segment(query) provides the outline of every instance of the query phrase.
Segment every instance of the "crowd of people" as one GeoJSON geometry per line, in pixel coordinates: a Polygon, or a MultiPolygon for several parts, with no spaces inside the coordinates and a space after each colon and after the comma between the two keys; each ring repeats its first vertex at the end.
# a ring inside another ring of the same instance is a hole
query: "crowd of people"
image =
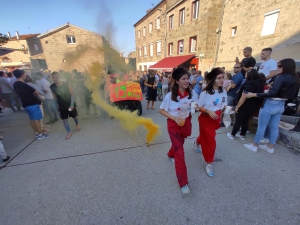
{"type": "MultiPolygon", "coordinates": [[[[185,68],[179,67],[172,72],[171,90],[165,97],[160,106],[160,113],[167,118],[167,127],[171,142],[171,146],[168,155],[175,164],[175,170],[179,185],[183,194],[189,193],[187,170],[184,157],[184,139],[191,135],[191,119],[193,111],[200,112],[198,119],[199,131],[199,135],[194,143],[196,152],[202,152],[204,158],[206,174],[210,177],[214,176],[213,164],[216,148],[216,130],[220,128],[222,124],[221,120],[225,110],[228,106],[235,110],[235,118],[233,125],[232,132],[226,134],[232,141],[237,137],[244,140],[249,128],[252,124],[253,117],[258,117],[258,125],[256,134],[253,143],[243,145],[252,152],[257,152],[258,147],[270,153],[274,153],[274,146],[277,140],[279,133],[279,124],[281,116],[285,110],[287,103],[298,98],[300,76],[296,72],[296,62],[292,59],[284,59],[277,62],[271,58],[272,48],[264,48],[261,53],[261,57],[264,61],[260,66],[258,71],[254,68],[256,63],[255,59],[251,56],[252,50],[249,46],[243,50],[245,58],[241,61],[237,58],[233,68],[235,75],[232,75],[225,72],[225,68],[214,68],[203,77],[193,69],[191,74],[185,68]],[[188,110],[184,110],[187,104],[189,106],[188,110]]],[[[296,124],[294,131],[298,129],[296,124]]]]}

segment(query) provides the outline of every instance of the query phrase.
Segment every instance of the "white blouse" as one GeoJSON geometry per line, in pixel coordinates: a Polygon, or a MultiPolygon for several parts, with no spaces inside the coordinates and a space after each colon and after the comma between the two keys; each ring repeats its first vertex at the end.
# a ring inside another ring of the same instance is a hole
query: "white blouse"
{"type": "Polygon", "coordinates": [[[180,99],[179,95],[178,98],[177,96],[178,102],[176,102],[171,99],[172,94],[170,91],[165,97],[163,101],[160,106],[160,109],[162,109],[174,116],[179,116],[180,111],[180,107],[185,103],[189,105],[189,109],[186,115],[187,118],[190,112],[191,114],[191,102],[196,102],[197,100],[196,98],[197,96],[193,94],[191,99],[188,99],[188,96],[184,98],[180,99]]]}
{"type": "Polygon", "coordinates": [[[200,96],[197,102],[199,107],[203,107],[206,109],[213,111],[223,110],[224,107],[227,106],[227,93],[224,89],[222,93],[219,93],[217,89],[214,94],[210,94],[205,91],[201,92],[200,96]]]}

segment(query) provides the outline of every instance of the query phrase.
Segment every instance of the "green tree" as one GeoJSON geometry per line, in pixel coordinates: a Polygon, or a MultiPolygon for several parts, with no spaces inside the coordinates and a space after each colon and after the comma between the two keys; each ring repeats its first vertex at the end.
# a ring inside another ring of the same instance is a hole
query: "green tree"
{"type": "Polygon", "coordinates": [[[9,39],[9,37],[7,35],[3,34],[0,33],[0,46],[1,46],[7,43],[9,39]]]}

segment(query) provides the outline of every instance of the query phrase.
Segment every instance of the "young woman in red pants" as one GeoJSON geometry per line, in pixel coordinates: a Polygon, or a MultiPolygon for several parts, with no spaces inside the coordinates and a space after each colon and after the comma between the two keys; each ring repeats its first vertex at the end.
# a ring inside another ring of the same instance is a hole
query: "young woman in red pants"
{"type": "Polygon", "coordinates": [[[198,102],[197,101],[198,106],[195,111],[200,111],[201,113],[198,119],[199,125],[200,134],[196,141],[197,146],[201,145],[202,151],[203,156],[206,163],[205,167],[207,175],[212,178],[214,175],[211,163],[214,162],[214,158],[216,147],[216,130],[220,128],[220,119],[222,111],[224,110],[227,104],[227,95],[226,91],[222,87],[224,79],[223,71],[219,68],[214,68],[211,72],[207,74],[208,83],[206,87],[200,95],[198,102]]]}
{"type": "Polygon", "coordinates": [[[184,67],[179,67],[173,71],[172,76],[174,83],[172,87],[172,91],[167,94],[164,99],[160,107],[160,114],[168,118],[167,121],[167,126],[172,145],[167,155],[175,162],[175,166],[176,174],[178,181],[180,187],[183,194],[188,194],[190,191],[188,185],[187,169],[185,164],[184,151],[183,145],[184,145],[185,138],[191,135],[192,124],[191,123],[191,109],[190,105],[193,100],[196,101],[196,99],[192,98],[192,92],[189,87],[189,79],[188,72],[184,67]],[[187,110],[182,110],[185,108],[187,110]]]}

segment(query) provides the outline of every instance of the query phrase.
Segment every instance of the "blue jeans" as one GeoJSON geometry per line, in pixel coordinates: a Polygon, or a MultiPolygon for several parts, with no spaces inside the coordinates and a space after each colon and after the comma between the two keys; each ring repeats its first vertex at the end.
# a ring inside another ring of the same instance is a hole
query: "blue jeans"
{"type": "Polygon", "coordinates": [[[48,115],[50,119],[50,121],[53,121],[54,119],[58,119],[58,115],[57,110],[54,104],[53,99],[45,99],[43,102],[44,107],[45,111],[48,115]]]}
{"type": "Polygon", "coordinates": [[[269,134],[270,144],[276,144],[277,138],[278,138],[279,130],[278,126],[280,121],[281,116],[284,111],[284,109],[285,101],[280,101],[269,99],[268,98],[265,102],[264,107],[260,110],[258,120],[258,127],[254,140],[254,141],[257,145],[263,137],[265,133],[267,125],[269,128],[269,134]]]}

